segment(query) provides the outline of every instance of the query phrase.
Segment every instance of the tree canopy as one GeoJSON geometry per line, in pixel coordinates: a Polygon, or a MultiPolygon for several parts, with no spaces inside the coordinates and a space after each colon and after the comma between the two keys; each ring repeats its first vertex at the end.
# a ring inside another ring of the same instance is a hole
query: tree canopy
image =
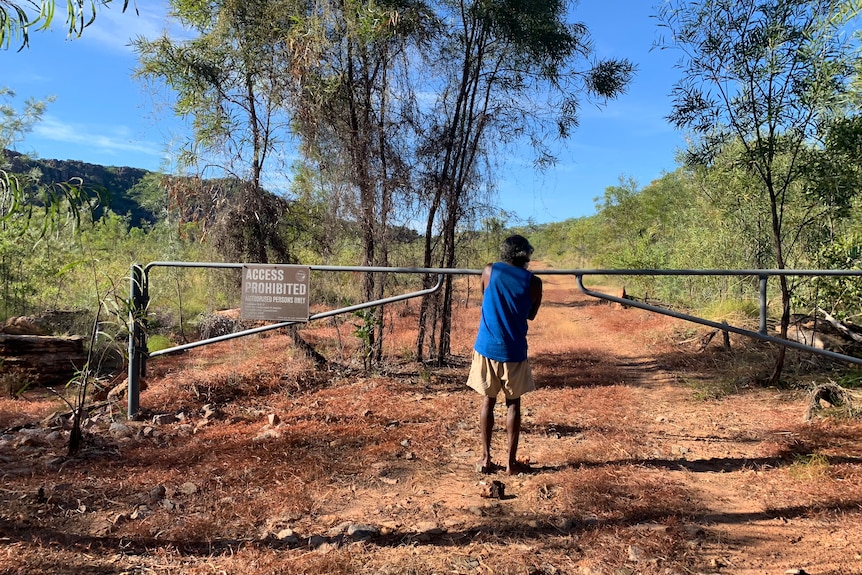
{"type": "MultiPolygon", "coordinates": [[[[848,113],[848,97],[857,68],[859,52],[846,31],[857,19],[859,8],[854,0],[713,0],[705,3],[683,0],[663,3],[658,19],[669,34],[663,46],[677,49],[683,54],[680,66],[684,74],[673,90],[673,110],[669,118],[677,127],[692,130],[698,138],[689,153],[688,163],[722,169],[729,173],[741,170],[760,193],[753,196],[756,203],[764,203],[768,215],[761,225],[770,231],[772,246],[769,261],[781,270],[787,266],[798,237],[820,223],[827,212],[839,213],[859,188],[828,186],[829,202],[814,191],[827,191],[810,177],[817,158],[823,155],[823,143],[834,122],[848,113]]],[[[780,328],[781,337],[786,337],[790,318],[792,287],[785,276],[779,276],[783,306],[780,328]]],[[[777,355],[773,381],[780,377],[784,355],[783,346],[777,355]]]]}

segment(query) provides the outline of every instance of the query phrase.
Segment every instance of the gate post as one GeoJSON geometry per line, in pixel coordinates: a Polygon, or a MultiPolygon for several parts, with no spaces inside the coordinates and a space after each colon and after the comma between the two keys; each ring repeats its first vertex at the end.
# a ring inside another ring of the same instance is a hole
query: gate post
{"type": "Polygon", "coordinates": [[[760,320],[759,329],[759,333],[763,335],[767,335],[767,285],[768,275],[760,275],[759,278],[760,320]]]}
{"type": "Polygon", "coordinates": [[[129,330],[128,355],[128,378],[127,393],[128,399],[127,416],[130,420],[135,416],[139,409],[140,377],[142,369],[141,357],[144,352],[143,329],[141,322],[144,311],[142,294],[143,270],[139,264],[133,264],[131,268],[130,291],[129,330]]]}

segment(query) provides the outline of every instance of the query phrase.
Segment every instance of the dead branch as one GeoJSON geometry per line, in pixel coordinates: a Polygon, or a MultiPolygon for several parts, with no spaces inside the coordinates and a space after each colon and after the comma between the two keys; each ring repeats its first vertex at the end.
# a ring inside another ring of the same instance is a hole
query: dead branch
{"type": "Polygon", "coordinates": [[[818,312],[823,315],[824,319],[837,330],[842,334],[855,342],[862,343],[862,335],[852,331],[843,323],[838,320],[821,308],[817,308],[818,312]]]}

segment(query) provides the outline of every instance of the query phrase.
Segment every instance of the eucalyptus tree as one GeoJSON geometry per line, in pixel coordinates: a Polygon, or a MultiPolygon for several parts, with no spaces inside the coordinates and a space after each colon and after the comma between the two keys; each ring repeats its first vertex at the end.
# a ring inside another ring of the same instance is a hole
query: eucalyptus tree
{"type": "MultiPolygon", "coordinates": [[[[635,69],[628,60],[595,60],[587,27],[580,23],[566,23],[568,3],[561,0],[443,0],[434,6],[445,26],[441,27],[426,68],[435,71],[425,92],[436,95],[423,121],[423,138],[419,147],[424,189],[425,229],[424,266],[458,267],[456,240],[467,209],[481,191],[492,189],[495,181],[494,160],[511,142],[527,140],[534,146],[537,169],[555,162],[548,140],[569,138],[578,121],[579,98],[588,97],[600,102],[622,94],[635,69]]],[[[441,297],[423,300],[416,354],[422,360],[429,331],[438,334],[436,343],[433,336],[429,352],[442,362],[449,353],[449,334],[451,325],[452,285],[450,276],[441,297]]]]}
{"type": "MultiPolygon", "coordinates": [[[[57,0],[24,0],[20,1],[0,0],[0,46],[9,49],[14,38],[16,42],[20,39],[20,49],[29,45],[29,33],[31,28],[39,31],[48,29],[54,20],[57,0]]],[[[99,7],[106,7],[111,4],[113,0],[66,0],[66,9],[68,32],[70,36],[80,36],[85,28],[94,22],[99,7]]],[[[122,0],[122,12],[129,7],[129,0],[122,0]]]]}
{"type": "MultiPolygon", "coordinates": [[[[284,30],[289,24],[289,3],[264,0],[221,0],[214,2],[200,2],[193,0],[171,0],[171,14],[191,33],[185,38],[174,38],[165,33],[154,41],[139,37],[134,42],[141,62],[136,74],[144,80],[164,82],[175,91],[174,113],[191,121],[193,138],[184,145],[178,163],[188,169],[196,168],[200,174],[226,175],[243,183],[238,199],[212,203],[210,217],[217,222],[212,230],[227,249],[227,255],[267,263],[270,251],[282,261],[292,258],[278,232],[288,209],[286,201],[264,191],[265,167],[277,173],[277,167],[270,166],[290,137],[288,106],[284,100],[293,92],[287,85],[291,81],[284,30]]],[[[178,190],[178,196],[199,194],[199,189],[178,190]]],[[[206,182],[199,178],[188,182],[206,182]]]]}
{"type": "MultiPolygon", "coordinates": [[[[778,269],[784,269],[793,255],[788,248],[804,227],[817,219],[801,217],[794,228],[789,221],[789,213],[801,209],[813,216],[813,207],[842,209],[855,191],[850,189],[830,189],[828,199],[816,196],[823,188],[810,184],[810,167],[831,121],[843,114],[856,56],[848,31],[857,15],[853,0],[711,0],[707,2],[672,0],[662,5],[657,18],[669,35],[659,45],[680,50],[682,78],[673,89],[673,109],[669,118],[677,127],[690,129],[700,138],[688,155],[692,164],[713,165],[728,146],[736,146],[731,165],[750,173],[761,190],[769,212],[768,224],[772,245],[771,261],[778,269]],[[794,197],[807,200],[807,204],[793,204],[794,197]]],[[[779,328],[781,337],[786,337],[790,319],[792,286],[787,277],[779,277],[782,306],[779,328]]],[[[777,353],[770,380],[778,383],[784,366],[785,349],[782,345],[777,353]]]]}
{"type": "MultiPolygon", "coordinates": [[[[332,201],[344,206],[344,216],[356,221],[360,229],[363,266],[389,266],[390,231],[397,223],[394,219],[407,203],[413,186],[410,172],[411,136],[414,132],[415,90],[411,85],[411,48],[421,45],[434,21],[422,2],[345,0],[334,2],[320,1],[301,14],[291,35],[293,60],[291,70],[301,84],[300,99],[294,109],[295,125],[302,139],[301,150],[306,161],[313,165],[331,185],[332,201]]],[[[379,308],[364,317],[365,325],[360,327],[366,346],[365,359],[376,363],[382,356],[383,312],[379,308]]],[[[378,299],[384,294],[384,276],[367,272],[362,278],[365,299],[378,299]]]]}

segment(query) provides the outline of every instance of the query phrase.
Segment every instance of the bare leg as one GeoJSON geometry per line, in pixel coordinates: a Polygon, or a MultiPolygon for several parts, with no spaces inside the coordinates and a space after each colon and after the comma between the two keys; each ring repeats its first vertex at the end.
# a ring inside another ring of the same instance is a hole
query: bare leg
{"type": "Polygon", "coordinates": [[[510,474],[516,474],[518,466],[517,459],[517,454],[521,425],[521,405],[520,398],[506,400],[507,409],[507,419],[506,423],[508,440],[508,459],[506,471],[510,474]]]}
{"type": "Polygon", "coordinates": [[[482,447],[482,458],[479,463],[485,470],[492,470],[492,462],[490,452],[491,438],[494,422],[494,409],[496,402],[496,398],[485,396],[484,395],[480,411],[480,427],[482,447]]]}

